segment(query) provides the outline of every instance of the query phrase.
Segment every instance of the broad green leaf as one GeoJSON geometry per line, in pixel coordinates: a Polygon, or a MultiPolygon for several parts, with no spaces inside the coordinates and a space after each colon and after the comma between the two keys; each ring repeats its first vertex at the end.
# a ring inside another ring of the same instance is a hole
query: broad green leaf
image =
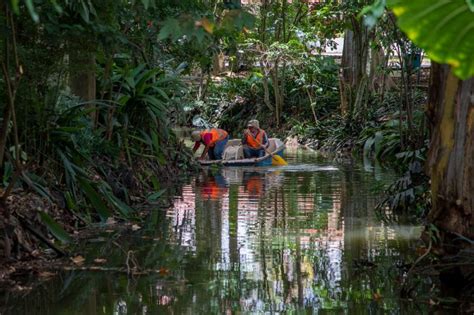
{"type": "Polygon", "coordinates": [[[152,142],[154,151],[157,155],[161,152],[160,149],[160,144],[157,133],[154,131],[152,131],[151,134],[152,138],[152,142]]]}
{"type": "Polygon", "coordinates": [[[143,95],[142,98],[145,101],[150,105],[151,105],[153,111],[158,115],[159,115],[166,110],[165,104],[163,103],[158,99],[154,96],[147,95],[143,95]]]}
{"type": "Polygon", "coordinates": [[[244,28],[252,28],[255,24],[256,19],[254,15],[245,11],[241,10],[232,10],[226,13],[223,19],[223,24],[225,28],[236,28],[240,30],[244,28]]]}
{"type": "Polygon", "coordinates": [[[13,174],[13,167],[11,163],[10,162],[6,162],[4,167],[3,182],[4,187],[8,186],[9,182],[10,181],[13,174]]]}
{"type": "Polygon", "coordinates": [[[146,67],[146,64],[142,63],[137,66],[137,67],[132,70],[130,77],[131,77],[135,80],[139,80],[135,78],[140,75],[139,74],[143,72],[143,71],[146,67]]]}
{"type": "Polygon", "coordinates": [[[159,191],[151,194],[147,197],[147,199],[149,202],[153,202],[158,200],[164,193],[166,190],[167,189],[163,189],[159,191]]]}
{"type": "Polygon", "coordinates": [[[165,100],[169,100],[169,97],[163,89],[156,87],[152,87],[153,90],[162,96],[165,100]]]}
{"type": "Polygon", "coordinates": [[[133,209],[116,197],[112,192],[108,191],[105,189],[101,189],[101,191],[106,198],[121,214],[124,218],[127,218],[133,210],[133,209]]]}
{"type": "Polygon", "coordinates": [[[76,203],[72,195],[69,191],[66,191],[64,194],[66,202],[67,208],[71,210],[75,208],[76,207],[76,203]]]}
{"type": "Polygon", "coordinates": [[[370,153],[372,149],[372,147],[375,141],[375,139],[376,138],[372,137],[368,139],[367,139],[364,145],[364,149],[363,150],[364,156],[368,156],[370,153]]]}
{"type": "Polygon", "coordinates": [[[398,25],[416,45],[424,49],[431,59],[437,62],[451,65],[455,75],[464,80],[474,76],[474,60],[473,56],[474,46],[474,23],[473,0],[440,0],[436,1],[428,0],[389,0],[388,4],[398,18],[398,25]]]}
{"type": "Polygon", "coordinates": [[[63,11],[62,7],[58,4],[56,0],[51,0],[51,2],[53,5],[56,11],[61,14],[63,11]]]}
{"type": "Polygon", "coordinates": [[[82,7],[80,8],[80,12],[79,12],[83,20],[87,23],[91,22],[89,17],[90,13],[89,9],[84,1],[81,1],[82,7]]]}
{"type": "Polygon", "coordinates": [[[19,0],[10,0],[11,6],[13,10],[16,13],[14,14],[19,14],[19,0]]]}
{"type": "Polygon", "coordinates": [[[371,28],[375,25],[377,21],[383,14],[385,10],[386,0],[376,0],[373,5],[367,6],[359,13],[359,17],[364,17],[364,21],[365,25],[371,28]]]}
{"type": "Polygon", "coordinates": [[[466,0],[466,2],[471,11],[474,12],[474,0],[466,0]]]}
{"type": "Polygon", "coordinates": [[[71,237],[70,236],[53,218],[46,213],[42,211],[39,211],[41,219],[41,220],[46,226],[51,233],[52,234],[59,240],[64,243],[67,243],[71,241],[71,237]]]}
{"type": "Polygon", "coordinates": [[[157,177],[156,176],[152,176],[151,179],[153,187],[156,190],[160,190],[160,186],[161,186],[157,177]]]}
{"type": "Polygon", "coordinates": [[[124,95],[120,97],[118,101],[119,104],[122,105],[124,105],[132,98],[128,95],[124,95]]]}
{"type": "Polygon", "coordinates": [[[33,0],[25,0],[25,3],[30,15],[34,22],[39,22],[39,17],[37,13],[36,12],[33,2],[33,0]]]}
{"type": "Polygon", "coordinates": [[[50,202],[52,202],[53,199],[47,188],[44,186],[48,185],[40,177],[33,173],[23,172],[22,174],[22,178],[25,183],[26,183],[37,192],[37,193],[50,202]]]}
{"type": "Polygon", "coordinates": [[[159,40],[163,40],[169,37],[173,38],[174,39],[178,38],[180,33],[181,33],[181,27],[178,22],[177,19],[172,18],[168,18],[164,23],[159,33],[158,38],[159,40]]]}
{"type": "Polygon", "coordinates": [[[379,131],[375,133],[374,146],[375,155],[376,157],[380,157],[380,155],[382,147],[382,142],[384,138],[383,133],[379,131]]]}
{"type": "Polygon", "coordinates": [[[107,206],[103,201],[101,197],[93,187],[87,179],[82,178],[78,177],[77,179],[83,192],[84,192],[87,198],[91,203],[94,208],[98,213],[101,218],[104,222],[107,218],[111,216],[111,212],[109,210],[107,206]]]}

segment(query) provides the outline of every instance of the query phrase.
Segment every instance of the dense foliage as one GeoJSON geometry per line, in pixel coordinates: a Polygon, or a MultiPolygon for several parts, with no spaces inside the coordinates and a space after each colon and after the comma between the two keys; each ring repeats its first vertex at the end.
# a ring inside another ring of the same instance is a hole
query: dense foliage
{"type": "Polygon", "coordinates": [[[474,90],[471,34],[474,6],[471,0],[430,1],[424,0],[333,1],[319,2],[300,0],[263,0],[244,5],[239,0],[131,0],[11,0],[0,3],[0,67],[0,113],[0,215],[2,219],[4,257],[21,256],[21,248],[32,254],[32,248],[19,231],[25,228],[60,255],[64,252],[51,242],[51,235],[63,242],[71,241],[68,232],[94,222],[105,222],[114,218],[131,219],[139,217],[136,206],[159,201],[169,182],[196,168],[192,154],[174,131],[174,127],[222,127],[238,138],[249,119],[256,118],[271,135],[294,138],[306,146],[331,152],[350,152],[364,159],[365,164],[380,163],[394,167],[400,175],[378,207],[381,218],[390,221],[406,217],[428,222],[429,244],[460,241],[472,246],[472,163],[473,135],[472,94],[474,90]],[[23,208],[15,205],[33,195],[49,206],[23,208]]]}
{"type": "MultiPolygon", "coordinates": [[[[2,182],[1,203],[7,214],[34,221],[41,220],[55,236],[65,235],[51,217],[67,225],[81,225],[99,220],[104,222],[111,217],[131,218],[136,216],[133,204],[156,201],[166,188],[166,183],[177,179],[176,172],[179,168],[184,173],[195,168],[191,153],[172,130],[183,111],[181,104],[188,90],[181,77],[197,67],[208,69],[212,61],[213,49],[219,41],[230,40],[241,29],[252,22],[252,16],[241,9],[229,10],[224,7],[220,8],[221,26],[210,29],[213,19],[212,10],[217,2],[183,1],[8,1],[0,4],[2,35],[0,40],[2,76],[0,80],[0,94],[5,101],[0,104],[0,109],[3,113],[0,134],[0,161],[2,182]],[[38,209],[41,216],[16,208],[10,196],[21,191],[31,191],[69,211],[76,219],[69,222],[52,208],[38,209]],[[178,29],[173,27],[177,20],[185,20],[178,29]]],[[[6,223],[15,229],[17,222],[11,221],[6,223]]]]}

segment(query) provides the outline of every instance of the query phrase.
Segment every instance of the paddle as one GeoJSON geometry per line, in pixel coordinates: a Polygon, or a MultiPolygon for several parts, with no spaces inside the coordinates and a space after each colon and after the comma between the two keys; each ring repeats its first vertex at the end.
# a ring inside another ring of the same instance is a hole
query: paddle
{"type": "MultiPolygon", "coordinates": [[[[288,165],[288,163],[280,156],[276,154],[273,154],[272,156],[272,165],[276,165],[281,166],[288,165]]],[[[251,133],[249,133],[251,137],[255,140],[260,147],[264,149],[264,151],[268,154],[272,154],[272,153],[265,148],[251,133]]],[[[247,131],[246,132],[247,134],[247,131]]]]}

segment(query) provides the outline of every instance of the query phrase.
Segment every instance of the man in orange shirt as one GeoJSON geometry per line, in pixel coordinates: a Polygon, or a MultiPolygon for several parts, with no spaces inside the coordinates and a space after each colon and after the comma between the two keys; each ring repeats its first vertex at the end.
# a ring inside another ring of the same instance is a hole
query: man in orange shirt
{"type": "Polygon", "coordinates": [[[263,157],[265,154],[265,148],[267,148],[269,144],[268,142],[268,138],[265,131],[262,129],[260,129],[258,120],[250,120],[247,126],[249,128],[244,131],[244,135],[242,141],[244,153],[245,158],[259,157],[263,157]]]}
{"type": "Polygon", "coordinates": [[[224,129],[212,128],[210,129],[193,131],[191,136],[195,143],[193,149],[193,153],[197,151],[201,144],[206,145],[200,158],[202,160],[208,155],[210,160],[221,160],[226,145],[229,139],[228,133],[224,129]]]}

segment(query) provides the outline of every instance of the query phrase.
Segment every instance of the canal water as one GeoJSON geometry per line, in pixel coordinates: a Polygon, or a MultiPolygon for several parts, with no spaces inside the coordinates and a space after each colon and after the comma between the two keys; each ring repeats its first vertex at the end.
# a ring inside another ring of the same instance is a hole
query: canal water
{"type": "Polygon", "coordinates": [[[288,166],[275,168],[239,168],[207,169],[177,189],[169,209],[150,209],[150,217],[133,231],[118,233],[106,231],[77,250],[83,255],[85,270],[69,270],[23,295],[4,296],[1,314],[262,314],[400,314],[425,313],[425,306],[398,298],[404,262],[413,261],[412,253],[420,233],[418,227],[383,224],[377,217],[373,209],[381,198],[384,187],[393,181],[395,175],[390,171],[348,160],[338,161],[323,158],[313,152],[299,150],[287,154],[288,166]],[[133,276],[115,270],[138,270],[133,276]]]}

